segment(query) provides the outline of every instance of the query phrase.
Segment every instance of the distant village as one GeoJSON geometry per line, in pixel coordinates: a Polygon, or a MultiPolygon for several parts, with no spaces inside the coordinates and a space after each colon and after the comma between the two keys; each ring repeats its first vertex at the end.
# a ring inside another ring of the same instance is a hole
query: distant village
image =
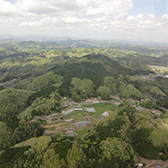
{"type": "MultiPolygon", "coordinates": [[[[63,106],[64,110],[61,111],[61,113],[56,113],[40,116],[34,116],[34,118],[31,122],[38,120],[44,121],[47,123],[43,125],[44,130],[45,128],[44,134],[61,133],[65,133],[65,135],[70,136],[78,136],[75,132],[77,129],[82,128],[86,128],[90,127],[94,125],[93,121],[96,120],[96,121],[100,121],[109,116],[112,111],[108,110],[104,111],[101,115],[99,115],[97,119],[95,119],[88,115],[88,118],[87,116],[80,119],[84,119],[80,121],[75,121],[72,116],[69,116],[75,112],[79,112],[79,114],[81,110],[84,113],[96,113],[96,111],[94,107],[89,107],[94,104],[103,103],[112,104],[115,106],[120,106],[125,100],[130,103],[130,105],[140,112],[145,111],[148,113],[152,114],[154,116],[160,117],[162,113],[161,111],[153,109],[148,109],[139,105],[139,103],[144,100],[137,100],[121,98],[116,96],[111,96],[112,100],[101,100],[101,97],[95,98],[92,97],[87,99],[87,100],[82,103],[77,103],[73,101],[68,101],[64,102],[62,106],[63,106]],[[53,127],[57,128],[54,130],[47,129],[53,127]],[[67,117],[67,119],[63,119],[67,116],[71,117],[67,117]]],[[[66,99],[65,97],[64,100],[66,99]]]]}
{"type": "MultiPolygon", "coordinates": [[[[46,123],[43,127],[45,128],[50,128],[56,126],[54,127],[61,128],[56,130],[58,131],[53,130],[49,130],[47,129],[43,132],[46,134],[57,133],[64,133],[69,136],[77,136],[75,133],[76,129],[79,128],[85,127],[89,127],[93,126],[93,123],[91,119],[90,120],[91,116],[85,117],[82,118],[85,120],[75,122],[74,118],[64,119],[64,116],[67,116],[73,113],[73,112],[77,112],[84,111],[90,113],[96,113],[96,111],[94,107],[83,107],[85,106],[94,104],[99,103],[110,103],[116,106],[118,106],[122,103],[117,100],[120,100],[120,98],[116,97],[116,101],[112,100],[101,100],[101,97],[95,98],[91,97],[84,102],[82,103],[77,103],[73,101],[66,102],[62,105],[64,109],[64,110],[61,111],[61,113],[56,113],[40,116],[34,116],[34,118],[32,121],[32,122],[38,120],[45,121],[46,123]]],[[[108,111],[104,111],[96,120],[97,121],[103,120],[104,117],[108,117],[110,112],[112,111],[106,110],[108,111]]]]}

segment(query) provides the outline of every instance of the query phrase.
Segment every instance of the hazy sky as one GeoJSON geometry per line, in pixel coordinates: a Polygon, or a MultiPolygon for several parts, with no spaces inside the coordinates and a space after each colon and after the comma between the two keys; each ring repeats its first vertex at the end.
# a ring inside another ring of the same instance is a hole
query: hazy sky
{"type": "Polygon", "coordinates": [[[0,0],[0,34],[8,34],[20,35],[35,34],[42,35],[65,36],[95,38],[124,39],[148,40],[161,41],[168,40],[168,0],[0,0]]]}

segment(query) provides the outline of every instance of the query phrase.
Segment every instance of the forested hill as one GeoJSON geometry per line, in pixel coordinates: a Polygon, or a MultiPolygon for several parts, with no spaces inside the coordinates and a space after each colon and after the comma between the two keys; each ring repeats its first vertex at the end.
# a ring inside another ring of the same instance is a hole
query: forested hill
{"type": "Polygon", "coordinates": [[[135,163],[142,163],[141,157],[148,159],[157,159],[168,160],[168,88],[166,75],[168,75],[168,60],[166,51],[167,47],[162,46],[160,49],[148,46],[120,45],[122,49],[127,46],[129,48],[123,50],[118,49],[114,49],[118,44],[110,45],[108,42],[87,40],[80,41],[62,40],[61,42],[13,41],[0,42],[0,168],[29,168],[33,167],[42,168],[108,168],[135,168],[135,163]],[[135,48],[132,52],[131,47],[135,48]],[[158,52],[154,53],[156,49],[158,52]]]}
{"type": "Polygon", "coordinates": [[[106,56],[101,55],[97,55],[93,54],[94,55],[88,55],[81,58],[71,58],[66,61],[62,67],[54,71],[54,73],[64,77],[64,79],[61,86],[60,87],[60,91],[61,95],[68,95],[68,90],[71,80],[72,77],[77,77],[81,79],[91,79],[95,85],[95,87],[96,89],[103,84],[103,81],[104,77],[110,76],[115,78],[116,79],[121,73],[124,77],[126,74],[133,75],[134,73],[134,69],[129,68],[119,64],[119,63],[111,59],[106,56]]]}
{"type": "Polygon", "coordinates": [[[24,38],[27,40],[17,40],[20,38],[14,40],[6,39],[0,39],[0,44],[7,49],[14,51],[18,50],[19,49],[36,49],[40,50],[47,49],[53,49],[58,48],[56,49],[62,48],[60,49],[67,48],[84,48],[91,49],[100,48],[104,48],[122,50],[133,51],[145,54],[149,54],[156,53],[158,54],[162,52],[164,53],[168,52],[168,47],[164,44],[135,42],[114,41],[112,40],[100,40],[82,39],[62,38],[64,39],[58,38],[37,38],[37,39],[33,36],[29,38],[24,38]]]}

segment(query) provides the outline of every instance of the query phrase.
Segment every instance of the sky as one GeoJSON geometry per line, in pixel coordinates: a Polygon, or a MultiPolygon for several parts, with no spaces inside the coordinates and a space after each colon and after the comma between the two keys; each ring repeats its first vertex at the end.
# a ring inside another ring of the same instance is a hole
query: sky
{"type": "Polygon", "coordinates": [[[85,38],[104,39],[132,40],[159,41],[168,41],[168,0],[0,0],[0,34],[25,35],[34,34],[39,35],[62,36],[85,38]]]}

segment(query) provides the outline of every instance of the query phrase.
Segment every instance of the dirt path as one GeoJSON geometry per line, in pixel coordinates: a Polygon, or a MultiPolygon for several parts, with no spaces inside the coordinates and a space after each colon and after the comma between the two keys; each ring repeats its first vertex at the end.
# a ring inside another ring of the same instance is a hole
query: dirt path
{"type": "Polygon", "coordinates": [[[106,111],[110,113],[115,113],[113,111],[107,110],[106,111]]]}
{"type": "Polygon", "coordinates": [[[62,125],[68,124],[66,123],[59,123],[57,124],[49,125],[43,126],[43,128],[47,128],[59,126],[60,127],[62,125]]]}

